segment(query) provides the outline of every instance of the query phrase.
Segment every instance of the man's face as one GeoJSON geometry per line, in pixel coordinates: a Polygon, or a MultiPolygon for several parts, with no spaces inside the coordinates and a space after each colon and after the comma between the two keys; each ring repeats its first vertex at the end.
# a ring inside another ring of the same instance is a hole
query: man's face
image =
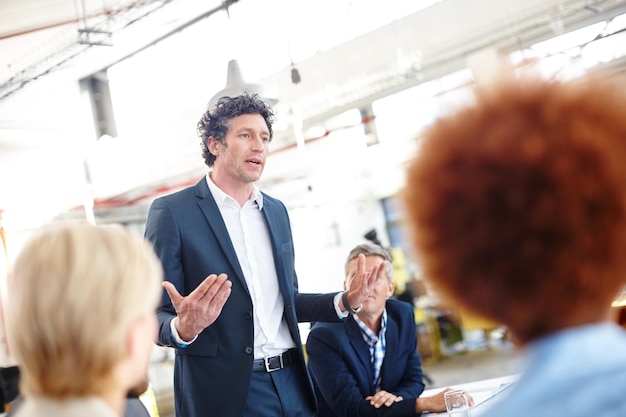
{"type": "MultiPolygon", "coordinates": [[[[370,295],[363,303],[363,308],[358,314],[359,316],[364,315],[372,315],[376,316],[382,314],[387,298],[394,294],[394,283],[389,281],[385,269],[375,283],[373,291],[370,295]]],[[[358,258],[353,258],[348,264],[348,273],[343,287],[347,290],[357,271],[357,262],[358,258]]],[[[365,257],[365,272],[370,273],[374,267],[385,260],[381,257],[374,255],[365,257]]]]}
{"type": "Polygon", "coordinates": [[[209,148],[216,157],[214,168],[221,171],[231,181],[243,183],[252,183],[259,180],[263,171],[269,149],[270,133],[264,118],[259,114],[245,114],[230,119],[229,126],[225,138],[221,143],[210,137],[209,142],[209,148]]]}

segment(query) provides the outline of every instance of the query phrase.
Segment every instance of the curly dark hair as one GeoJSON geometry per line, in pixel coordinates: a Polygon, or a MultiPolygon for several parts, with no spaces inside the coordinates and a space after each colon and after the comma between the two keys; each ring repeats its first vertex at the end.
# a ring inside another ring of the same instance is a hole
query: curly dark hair
{"type": "Polygon", "coordinates": [[[211,154],[207,146],[207,140],[210,136],[219,141],[223,141],[229,127],[229,120],[235,117],[246,114],[258,114],[262,116],[266,122],[270,135],[270,142],[273,136],[273,132],[272,125],[275,119],[274,113],[268,102],[263,101],[257,94],[251,94],[245,91],[244,94],[234,97],[225,96],[220,98],[215,106],[207,110],[202,116],[197,125],[197,133],[201,140],[201,145],[202,155],[207,166],[212,167],[215,160],[215,156],[211,154]]]}
{"type": "Polygon", "coordinates": [[[606,316],[612,300],[626,280],[626,99],[619,88],[605,78],[590,77],[574,81],[548,81],[537,79],[509,80],[477,95],[476,105],[436,122],[426,133],[417,156],[408,169],[407,184],[402,195],[414,246],[419,255],[427,278],[449,301],[458,302],[478,314],[505,324],[522,343],[562,328],[597,321],[606,316]]]}

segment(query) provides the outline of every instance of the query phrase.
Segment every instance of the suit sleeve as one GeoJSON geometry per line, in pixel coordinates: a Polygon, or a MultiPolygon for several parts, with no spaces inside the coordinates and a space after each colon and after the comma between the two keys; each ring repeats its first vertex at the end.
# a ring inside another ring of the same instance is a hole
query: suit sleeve
{"type": "Polygon", "coordinates": [[[365,398],[368,394],[362,394],[357,382],[343,357],[343,348],[336,335],[326,327],[320,326],[314,326],[309,335],[307,342],[308,366],[318,392],[326,403],[332,408],[338,417],[384,417],[417,416],[421,415],[415,411],[416,397],[407,398],[388,407],[374,408],[365,398]]]}
{"type": "MultiPolygon", "coordinates": [[[[176,219],[171,209],[161,200],[156,199],[151,206],[147,219],[145,237],[151,242],[156,254],[161,261],[164,271],[164,279],[174,284],[178,291],[184,294],[184,281],[180,256],[181,250],[181,243],[176,219]]],[[[170,331],[170,322],[177,314],[166,291],[163,290],[162,298],[157,310],[157,315],[159,326],[158,344],[164,346],[176,346],[170,331]]]]}
{"type": "Polygon", "coordinates": [[[341,321],[336,312],[333,301],[336,293],[323,294],[295,293],[295,301],[297,318],[299,322],[334,322],[341,321]]]}

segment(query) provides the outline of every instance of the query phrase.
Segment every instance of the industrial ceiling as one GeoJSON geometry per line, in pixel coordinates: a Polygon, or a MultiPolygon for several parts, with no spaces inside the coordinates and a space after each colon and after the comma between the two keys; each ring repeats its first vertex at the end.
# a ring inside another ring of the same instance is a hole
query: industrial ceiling
{"type": "MultiPolygon", "coordinates": [[[[375,100],[465,67],[470,56],[490,47],[504,54],[555,35],[559,30],[570,29],[626,12],[626,0],[528,0],[522,1],[480,0],[458,0],[424,1],[424,8],[408,14],[389,15],[387,23],[327,49],[302,57],[294,50],[295,38],[320,40],[324,34],[348,25],[348,8],[383,7],[376,1],[331,1],[241,0],[237,1],[199,0],[0,0],[0,210],[17,210],[23,206],[33,207],[54,197],[65,198],[59,209],[82,199],[81,182],[54,174],[64,163],[63,156],[71,154],[58,133],[60,127],[46,118],[46,114],[59,110],[48,104],[50,85],[61,85],[66,82],[76,83],[82,78],[135,57],[186,29],[225,17],[227,9],[261,35],[267,33],[266,53],[285,47],[275,36],[281,28],[292,33],[290,56],[273,72],[251,80],[277,92],[281,99],[277,107],[282,114],[292,115],[296,108],[304,131],[345,110],[362,107],[375,100]],[[295,9],[318,8],[319,22],[296,21],[295,9]],[[35,198],[24,190],[49,191],[35,198]],[[309,29],[303,34],[294,33],[299,26],[309,29]],[[294,82],[294,68],[302,79],[294,82]]],[[[113,164],[123,175],[109,175],[110,184],[93,183],[91,193],[96,200],[127,201],[164,186],[166,176],[181,183],[194,179],[203,169],[195,148],[192,156],[199,164],[190,166],[188,154],[179,161],[172,161],[172,153],[163,152],[167,160],[149,160],[151,166],[174,166],[170,169],[153,169],[133,182],[118,159],[113,164]]],[[[215,42],[229,42],[229,33],[213,34],[208,24],[209,39],[198,39],[198,45],[182,45],[181,48],[210,49],[215,42]]],[[[276,148],[288,149],[296,143],[293,125],[276,132],[276,148]]],[[[255,65],[245,57],[254,51],[239,47],[239,57],[245,72],[255,65]]],[[[288,180],[290,172],[273,170],[268,175],[288,180]]],[[[228,59],[215,64],[225,76],[228,59]]],[[[391,10],[407,2],[384,2],[391,10]]],[[[204,91],[205,103],[215,91],[204,91]]],[[[141,163],[141,157],[129,158],[130,163],[141,163]]]]}

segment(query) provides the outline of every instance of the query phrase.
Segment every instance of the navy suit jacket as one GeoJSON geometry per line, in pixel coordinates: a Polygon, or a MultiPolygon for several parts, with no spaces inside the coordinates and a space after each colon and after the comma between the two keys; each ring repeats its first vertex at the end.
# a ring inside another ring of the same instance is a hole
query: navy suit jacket
{"type": "MultiPolygon", "coordinates": [[[[194,186],[155,200],[150,207],[145,233],[163,264],[165,279],[173,283],[182,295],[190,294],[209,274],[226,273],[232,282],[231,294],[217,320],[202,332],[194,342],[185,348],[178,348],[171,335],[170,324],[176,313],[165,290],[157,313],[160,329],[158,344],[176,348],[174,383],[176,415],[180,417],[199,417],[214,416],[237,417],[242,415],[248,392],[254,356],[253,306],[237,256],[218,208],[206,182],[205,177],[194,186]]],[[[306,377],[302,384],[312,410],[316,409],[315,395],[311,380],[307,373],[297,321],[339,321],[333,303],[334,294],[299,294],[294,265],[294,251],[290,224],[286,208],[280,201],[263,194],[263,214],[268,226],[281,295],[284,301],[284,317],[300,354],[296,366],[300,366],[306,377]]]]}
{"type": "Polygon", "coordinates": [[[386,351],[381,371],[381,389],[403,397],[403,401],[394,404],[390,407],[375,408],[364,399],[375,392],[370,354],[359,327],[352,316],[342,323],[318,323],[312,328],[307,341],[308,365],[318,394],[319,408],[319,417],[398,416],[414,416],[420,414],[415,412],[416,399],[424,390],[423,376],[420,359],[417,349],[416,325],[413,310],[410,304],[395,300],[387,300],[386,305],[387,312],[386,351]]]}

